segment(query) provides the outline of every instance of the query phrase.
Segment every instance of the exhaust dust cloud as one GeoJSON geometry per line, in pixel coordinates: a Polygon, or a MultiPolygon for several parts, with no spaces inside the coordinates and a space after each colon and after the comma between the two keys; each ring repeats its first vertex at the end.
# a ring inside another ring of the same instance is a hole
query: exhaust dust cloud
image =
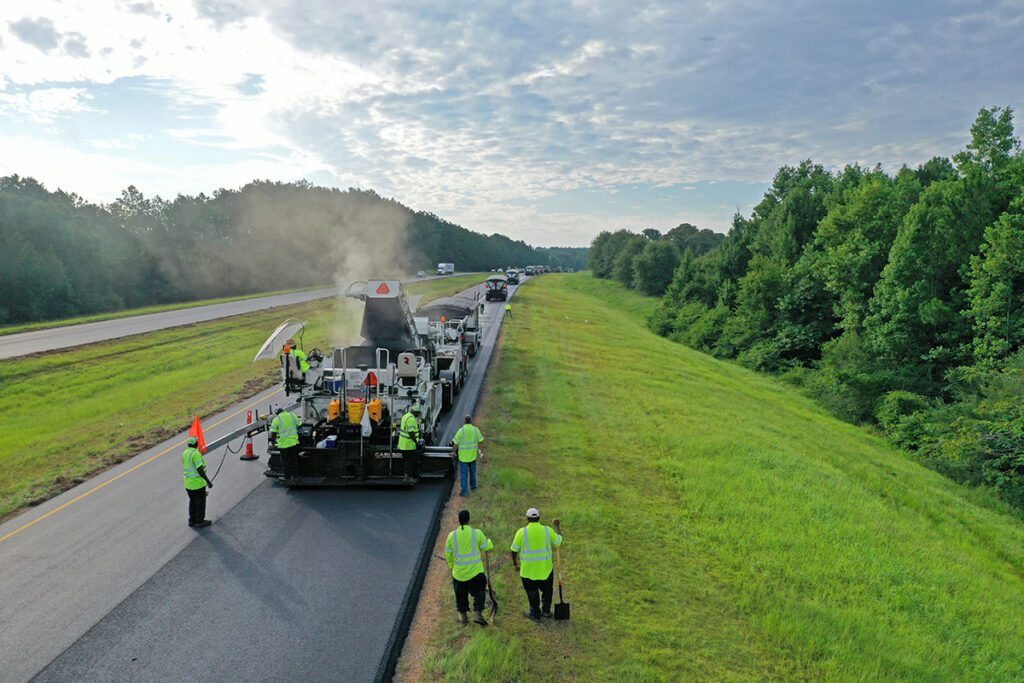
{"type": "Polygon", "coordinates": [[[342,346],[361,342],[360,330],[363,302],[343,296],[344,291],[351,283],[359,280],[397,278],[410,272],[410,212],[395,202],[383,199],[373,193],[303,188],[277,185],[270,191],[246,195],[240,230],[248,241],[259,247],[246,251],[245,268],[250,269],[252,276],[272,280],[266,289],[285,289],[316,284],[335,284],[339,289],[334,322],[329,331],[329,345],[342,346]]]}

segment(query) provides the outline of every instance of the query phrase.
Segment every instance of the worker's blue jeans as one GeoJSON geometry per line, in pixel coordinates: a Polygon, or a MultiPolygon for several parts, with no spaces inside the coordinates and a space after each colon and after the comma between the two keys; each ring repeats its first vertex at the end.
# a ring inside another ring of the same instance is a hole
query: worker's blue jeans
{"type": "Polygon", "coordinates": [[[466,462],[459,460],[460,474],[461,495],[466,496],[469,489],[474,491],[477,489],[476,460],[466,462]],[[469,488],[467,488],[467,479],[469,484],[469,488]]]}

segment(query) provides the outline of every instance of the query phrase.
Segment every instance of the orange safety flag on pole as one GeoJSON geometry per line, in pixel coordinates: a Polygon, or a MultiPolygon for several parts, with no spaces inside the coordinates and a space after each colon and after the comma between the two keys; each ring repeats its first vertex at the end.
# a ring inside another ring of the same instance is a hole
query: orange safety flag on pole
{"type": "Polygon", "coordinates": [[[190,429],[189,436],[197,437],[198,441],[198,448],[202,454],[206,454],[206,447],[205,440],[199,418],[196,416],[190,429]]]}

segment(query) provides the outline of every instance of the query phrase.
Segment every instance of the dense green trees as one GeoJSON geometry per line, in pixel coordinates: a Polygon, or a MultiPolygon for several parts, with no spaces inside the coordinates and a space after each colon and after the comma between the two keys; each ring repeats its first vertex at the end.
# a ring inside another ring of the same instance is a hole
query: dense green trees
{"type": "Polygon", "coordinates": [[[691,264],[695,254],[702,255],[712,251],[721,241],[724,236],[707,229],[701,230],[685,222],[664,234],[650,227],[638,234],[622,229],[615,232],[602,232],[593,241],[588,253],[588,266],[596,277],[614,279],[626,286],[653,296],[663,295],[673,280],[673,276],[681,260],[691,264]]]}
{"type": "MultiPolygon", "coordinates": [[[[970,483],[991,485],[1017,504],[1024,505],[1024,409],[1020,399],[1024,381],[1024,154],[1014,133],[1012,108],[981,109],[971,131],[971,142],[951,160],[937,157],[914,169],[904,167],[894,174],[853,165],[833,173],[810,161],[780,169],[767,193],[748,218],[737,215],[728,234],[715,248],[701,253],[685,250],[650,325],[657,333],[757,369],[785,373],[846,419],[878,423],[900,445],[919,452],[939,469],[970,483]]],[[[606,233],[593,242],[590,261],[604,264],[613,250],[629,254],[626,238],[606,233]]]]}
{"type": "Polygon", "coordinates": [[[305,182],[289,183],[254,182],[237,190],[219,190],[212,195],[179,196],[172,201],[146,197],[132,185],[109,206],[96,206],[63,191],[50,192],[34,179],[11,176],[0,180],[0,325],[46,320],[131,307],[339,282],[422,269],[432,270],[438,261],[455,262],[459,270],[485,270],[512,265],[540,264],[579,269],[585,266],[586,249],[537,249],[499,234],[484,236],[425,213],[415,213],[400,204],[369,191],[320,188],[305,182]]]}

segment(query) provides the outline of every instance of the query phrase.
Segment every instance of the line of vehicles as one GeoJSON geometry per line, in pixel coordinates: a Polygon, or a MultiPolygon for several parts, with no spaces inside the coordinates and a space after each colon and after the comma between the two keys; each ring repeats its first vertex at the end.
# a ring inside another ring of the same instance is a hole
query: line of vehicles
{"type": "MultiPolygon", "coordinates": [[[[420,297],[408,296],[399,280],[371,280],[352,283],[344,295],[363,302],[362,343],[322,352],[314,348],[305,357],[305,365],[291,352],[279,356],[285,392],[299,403],[292,412],[300,418],[298,455],[285,462],[276,446],[270,446],[267,474],[287,486],[411,485],[420,479],[451,477],[454,471],[449,446],[438,445],[440,416],[452,407],[470,372],[470,360],[481,346],[483,304],[476,295],[439,298],[417,309],[420,297]],[[421,446],[416,477],[408,477],[403,452],[398,449],[398,425],[403,415],[415,405],[419,410],[421,446]]],[[[285,340],[296,336],[304,323],[290,321],[274,331],[254,360],[276,357],[285,340]]]]}
{"type": "MultiPolygon", "coordinates": [[[[564,269],[560,266],[547,266],[535,265],[521,268],[514,267],[491,269],[491,273],[499,273],[507,276],[515,274],[517,279],[526,276],[530,276],[554,272],[573,272],[573,269],[569,268],[564,269]]],[[[437,270],[437,275],[450,275],[455,273],[454,263],[444,263],[438,263],[437,270]]],[[[424,277],[426,272],[418,270],[417,277],[424,277]]]]}

